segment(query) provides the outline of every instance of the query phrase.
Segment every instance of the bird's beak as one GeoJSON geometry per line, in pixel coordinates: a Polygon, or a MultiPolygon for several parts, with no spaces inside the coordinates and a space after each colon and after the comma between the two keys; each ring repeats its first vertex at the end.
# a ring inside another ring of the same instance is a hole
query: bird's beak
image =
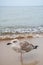
{"type": "Polygon", "coordinates": [[[11,43],[7,43],[7,45],[13,44],[11,43]]]}

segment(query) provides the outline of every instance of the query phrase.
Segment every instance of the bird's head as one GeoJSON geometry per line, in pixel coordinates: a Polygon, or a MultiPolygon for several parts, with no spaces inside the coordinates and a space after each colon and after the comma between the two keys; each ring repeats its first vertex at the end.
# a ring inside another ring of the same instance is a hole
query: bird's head
{"type": "Polygon", "coordinates": [[[19,40],[15,39],[13,40],[9,43],[6,44],[9,45],[16,43],[15,44],[19,42],[17,41],[19,40]]]}
{"type": "Polygon", "coordinates": [[[13,43],[7,43],[7,45],[11,45],[13,43]]]}

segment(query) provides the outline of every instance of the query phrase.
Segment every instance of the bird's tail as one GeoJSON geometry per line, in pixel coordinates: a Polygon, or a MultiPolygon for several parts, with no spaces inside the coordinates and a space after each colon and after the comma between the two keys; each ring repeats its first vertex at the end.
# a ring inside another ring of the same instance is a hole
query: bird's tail
{"type": "Polygon", "coordinates": [[[34,49],[37,49],[38,45],[36,45],[35,47],[34,45],[34,49]]]}

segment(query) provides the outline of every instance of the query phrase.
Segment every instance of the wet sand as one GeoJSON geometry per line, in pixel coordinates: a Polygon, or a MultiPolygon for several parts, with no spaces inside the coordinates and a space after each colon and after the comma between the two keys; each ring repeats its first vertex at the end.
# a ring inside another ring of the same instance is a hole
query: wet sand
{"type": "Polygon", "coordinates": [[[35,45],[36,45],[40,46],[35,50],[30,51],[30,52],[23,54],[23,58],[21,63],[20,58],[20,53],[16,53],[14,50],[13,51],[11,47],[6,45],[9,41],[10,43],[10,40],[6,41],[8,40],[4,41],[0,41],[0,65],[43,65],[43,38],[29,38],[31,39],[26,39],[26,40],[35,45]],[[22,62],[23,62],[23,63],[22,64],[22,62]]]}

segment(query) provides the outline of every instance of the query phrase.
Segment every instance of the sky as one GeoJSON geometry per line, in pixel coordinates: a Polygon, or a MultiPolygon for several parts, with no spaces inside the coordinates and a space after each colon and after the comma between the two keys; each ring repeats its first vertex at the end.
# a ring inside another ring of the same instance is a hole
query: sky
{"type": "Polygon", "coordinates": [[[0,0],[0,6],[43,6],[43,0],[0,0]]]}

